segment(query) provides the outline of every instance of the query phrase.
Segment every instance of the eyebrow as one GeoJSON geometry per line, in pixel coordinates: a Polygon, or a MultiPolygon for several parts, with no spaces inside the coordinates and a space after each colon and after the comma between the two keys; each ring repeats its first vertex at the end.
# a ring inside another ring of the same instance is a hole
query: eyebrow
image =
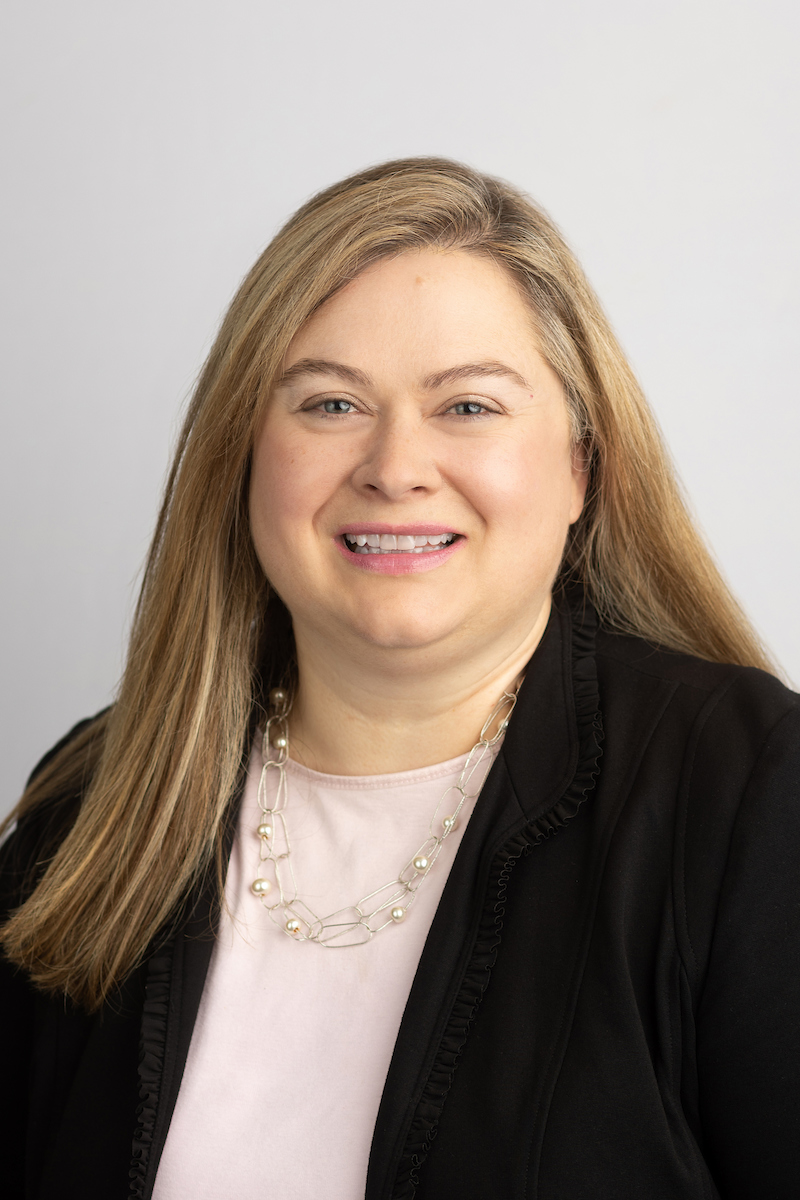
{"type": "MultiPolygon", "coordinates": [[[[519,372],[499,361],[489,360],[462,364],[428,375],[423,381],[423,387],[430,391],[471,378],[505,377],[527,389],[531,387],[519,372]]],[[[276,386],[287,386],[303,376],[333,376],[360,387],[372,387],[373,381],[369,375],[359,369],[330,360],[305,358],[300,360],[287,369],[276,382],[276,386]]]]}
{"type": "Polygon", "coordinates": [[[373,384],[370,376],[355,368],[334,361],[307,358],[300,360],[287,369],[276,381],[276,386],[285,386],[292,383],[299,377],[310,375],[334,376],[361,387],[369,387],[373,384]]]}
{"type": "Polygon", "coordinates": [[[424,381],[425,388],[430,390],[456,383],[469,378],[505,377],[525,388],[530,388],[529,384],[519,372],[499,361],[482,361],[463,364],[429,375],[424,381]]]}

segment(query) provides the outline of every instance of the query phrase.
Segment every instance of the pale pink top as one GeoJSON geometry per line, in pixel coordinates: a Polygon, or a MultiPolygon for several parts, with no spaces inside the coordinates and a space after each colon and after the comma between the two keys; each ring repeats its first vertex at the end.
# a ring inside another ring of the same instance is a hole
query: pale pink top
{"type": "MultiPolygon", "coordinates": [[[[290,1200],[359,1200],[363,1197],[373,1129],[398,1029],[422,949],[473,804],[468,802],[404,921],[387,927],[366,944],[336,950],[294,941],[275,925],[250,888],[258,867],[258,783],[262,765],[259,737],[252,755],[226,886],[230,915],[224,914],[202,998],[179,1095],[155,1182],[153,1200],[240,1200],[248,1196],[290,1200]]],[[[418,770],[366,777],[344,777],[317,773],[290,761],[287,768],[289,799],[287,810],[298,893],[319,916],[333,913],[393,879],[428,837],[430,822],[443,791],[458,780],[465,759],[461,758],[418,770]]],[[[498,747],[471,780],[470,793],[477,794],[498,747]]],[[[452,793],[439,812],[439,819],[453,809],[452,793]]]]}

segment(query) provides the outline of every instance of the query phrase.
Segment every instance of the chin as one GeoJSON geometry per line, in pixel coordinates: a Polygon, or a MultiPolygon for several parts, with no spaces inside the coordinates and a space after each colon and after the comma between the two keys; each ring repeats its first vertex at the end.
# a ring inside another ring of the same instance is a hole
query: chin
{"type": "Polygon", "coordinates": [[[404,650],[423,649],[442,640],[453,627],[452,623],[443,623],[440,613],[435,620],[430,614],[382,614],[372,611],[367,620],[360,620],[357,624],[357,633],[366,642],[378,648],[404,650]]]}

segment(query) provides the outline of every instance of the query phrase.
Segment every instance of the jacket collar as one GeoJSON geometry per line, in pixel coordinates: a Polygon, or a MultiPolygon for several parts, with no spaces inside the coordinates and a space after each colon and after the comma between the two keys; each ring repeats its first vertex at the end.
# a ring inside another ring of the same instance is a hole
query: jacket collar
{"type": "Polygon", "coordinates": [[[509,726],[502,753],[520,806],[528,822],[543,822],[545,832],[551,832],[571,818],[590,791],[598,774],[603,735],[595,654],[597,619],[594,608],[584,599],[582,591],[574,590],[570,596],[556,598],[545,633],[528,665],[513,719],[509,726]]]}

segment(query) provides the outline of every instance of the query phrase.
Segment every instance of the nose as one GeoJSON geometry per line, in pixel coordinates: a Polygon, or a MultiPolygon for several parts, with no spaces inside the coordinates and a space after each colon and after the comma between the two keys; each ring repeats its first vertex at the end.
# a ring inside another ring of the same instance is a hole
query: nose
{"type": "Polygon", "coordinates": [[[389,500],[398,500],[409,494],[420,494],[437,490],[441,483],[441,477],[426,437],[424,427],[417,417],[407,416],[379,422],[365,450],[365,455],[353,475],[353,483],[356,488],[375,494],[379,493],[389,500]]]}

